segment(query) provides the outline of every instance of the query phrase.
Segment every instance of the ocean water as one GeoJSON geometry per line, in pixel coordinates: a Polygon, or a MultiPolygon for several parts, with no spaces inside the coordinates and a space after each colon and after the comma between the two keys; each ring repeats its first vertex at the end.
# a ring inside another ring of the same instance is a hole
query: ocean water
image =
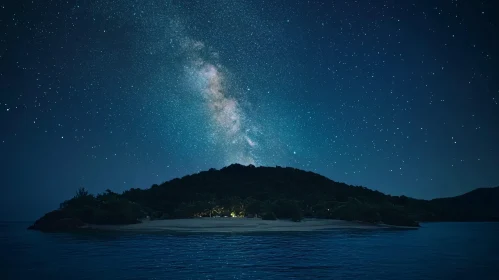
{"type": "Polygon", "coordinates": [[[20,223],[0,223],[0,279],[187,279],[398,279],[499,279],[499,223],[430,223],[417,230],[338,230],[302,233],[225,234],[140,234],[118,233],[52,234],[24,230],[28,224],[20,223]]]}

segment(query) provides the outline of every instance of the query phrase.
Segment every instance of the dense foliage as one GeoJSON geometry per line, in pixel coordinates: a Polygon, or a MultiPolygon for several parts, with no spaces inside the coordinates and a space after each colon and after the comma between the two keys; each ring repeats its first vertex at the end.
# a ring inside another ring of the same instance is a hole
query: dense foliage
{"type": "Polygon", "coordinates": [[[401,196],[390,196],[364,187],[352,186],[333,181],[321,175],[292,168],[243,166],[235,164],[219,170],[212,169],[144,189],[133,188],[118,195],[109,190],[102,194],[94,196],[82,189],[71,199],[61,204],[60,211],[68,217],[76,218],[86,223],[99,224],[126,224],[139,222],[141,218],[160,219],[219,216],[236,217],[248,216],[266,219],[290,219],[298,222],[304,217],[348,220],[406,226],[417,226],[419,221],[482,221],[499,220],[499,207],[495,202],[499,196],[499,188],[479,189],[459,197],[431,200],[419,200],[401,196]]]}
{"type": "Polygon", "coordinates": [[[139,219],[146,215],[141,206],[128,200],[123,196],[108,190],[104,193],[96,196],[89,194],[84,188],[80,188],[72,199],[66,201],[61,204],[60,209],[62,212],[66,213],[71,217],[76,218],[86,223],[93,224],[130,224],[139,222],[139,219]]]}

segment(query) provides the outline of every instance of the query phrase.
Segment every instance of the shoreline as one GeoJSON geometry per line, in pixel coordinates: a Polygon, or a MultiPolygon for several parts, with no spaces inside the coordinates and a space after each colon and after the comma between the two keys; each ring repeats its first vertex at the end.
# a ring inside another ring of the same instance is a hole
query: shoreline
{"type": "Polygon", "coordinates": [[[415,227],[401,227],[386,225],[379,225],[357,222],[340,220],[318,219],[305,219],[300,222],[295,222],[288,220],[263,220],[259,218],[193,218],[189,219],[173,219],[161,220],[143,221],[142,223],[125,225],[88,225],[83,228],[110,231],[137,232],[175,232],[208,233],[234,233],[257,232],[304,232],[339,229],[418,229],[415,227]]]}

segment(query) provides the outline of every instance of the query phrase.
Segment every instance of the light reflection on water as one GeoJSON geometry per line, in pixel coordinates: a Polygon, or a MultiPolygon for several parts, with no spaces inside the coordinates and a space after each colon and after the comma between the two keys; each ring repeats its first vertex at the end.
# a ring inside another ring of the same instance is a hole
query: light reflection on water
{"type": "Polygon", "coordinates": [[[446,223],[424,224],[420,230],[338,230],[318,232],[284,233],[220,234],[181,234],[161,233],[149,234],[127,233],[109,233],[49,234],[25,230],[26,223],[0,224],[0,238],[2,271],[7,272],[7,279],[236,279],[499,279],[499,272],[494,268],[499,262],[499,223],[446,223]]]}

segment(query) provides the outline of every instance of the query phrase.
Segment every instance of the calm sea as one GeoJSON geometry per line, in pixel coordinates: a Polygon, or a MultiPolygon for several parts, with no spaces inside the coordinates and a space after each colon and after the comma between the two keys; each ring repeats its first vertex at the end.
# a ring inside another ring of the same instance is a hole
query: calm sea
{"type": "Polygon", "coordinates": [[[25,230],[27,223],[0,223],[0,257],[1,279],[148,279],[370,279],[499,279],[499,223],[440,223],[424,224],[420,230],[338,230],[323,232],[301,233],[245,234],[126,234],[122,233],[76,234],[49,234],[25,230]]]}

